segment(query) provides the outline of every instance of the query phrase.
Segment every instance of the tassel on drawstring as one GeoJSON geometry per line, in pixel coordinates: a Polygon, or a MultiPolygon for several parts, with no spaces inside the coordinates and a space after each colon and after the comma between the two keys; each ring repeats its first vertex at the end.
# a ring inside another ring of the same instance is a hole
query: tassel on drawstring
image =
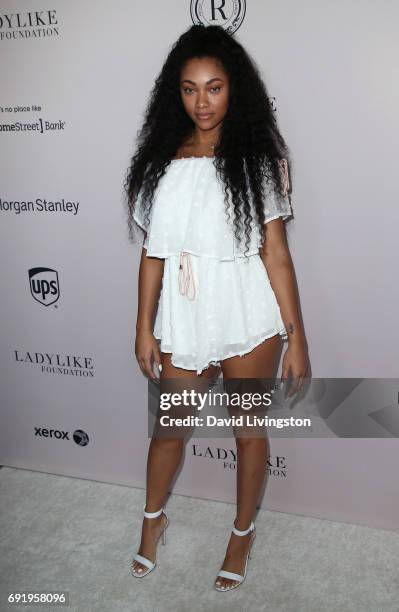
{"type": "Polygon", "coordinates": [[[180,252],[179,279],[179,290],[181,294],[186,296],[189,300],[194,300],[196,295],[196,290],[193,270],[191,258],[191,254],[186,252],[180,252]]]}
{"type": "Polygon", "coordinates": [[[282,159],[279,161],[280,165],[280,170],[282,175],[283,185],[283,197],[285,197],[288,195],[290,187],[289,175],[288,170],[288,163],[286,159],[282,159]]]}

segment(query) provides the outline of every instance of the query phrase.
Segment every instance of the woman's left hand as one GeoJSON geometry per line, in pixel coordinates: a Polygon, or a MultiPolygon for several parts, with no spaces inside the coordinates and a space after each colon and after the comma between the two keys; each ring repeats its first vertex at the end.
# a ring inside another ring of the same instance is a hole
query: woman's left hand
{"type": "Polygon", "coordinates": [[[290,397],[299,391],[302,386],[304,378],[310,374],[310,364],[307,347],[305,343],[290,343],[284,355],[282,365],[282,372],[281,381],[286,383],[291,371],[292,380],[288,395],[286,392],[286,396],[290,397]]]}

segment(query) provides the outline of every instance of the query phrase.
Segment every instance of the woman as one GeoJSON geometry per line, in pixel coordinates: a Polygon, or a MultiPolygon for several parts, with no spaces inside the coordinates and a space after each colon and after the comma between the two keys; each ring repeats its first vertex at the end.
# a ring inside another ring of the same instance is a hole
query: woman
{"type": "MultiPolygon", "coordinates": [[[[292,379],[292,394],[300,388],[309,370],[307,343],[301,319],[294,270],[286,238],[284,222],[291,214],[288,192],[288,152],[269,103],[267,92],[253,61],[239,43],[219,26],[197,26],[192,27],[179,38],[170,51],[153,89],[140,134],[138,150],[132,158],[125,184],[128,201],[128,223],[131,231],[134,221],[146,232],[140,263],[135,352],[142,374],[155,379],[154,362],[160,367],[161,380],[195,377],[202,381],[214,379],[221,371],[224,379],[243,378],[273,378],[276,374],[283,339],[288,339],[288,348],[283,358],[282,377],[292,379]]],[[[237,512],[224,560],[213,586],[220,591],[238,587],[245,577],[248,557],[255,535],[254,516],[264,478],[266,461],[269,454],[267,437],[237,437],[237,512]]],[[[157,543],[162,533],[163,541],[168,520],[163,508],[170,485],[182,459],[184,439],[152,436],[147,465],[147,487],[140,547],[132,562],[132,574],[137,577],[147,575],[155,566],[157,543]]]]}

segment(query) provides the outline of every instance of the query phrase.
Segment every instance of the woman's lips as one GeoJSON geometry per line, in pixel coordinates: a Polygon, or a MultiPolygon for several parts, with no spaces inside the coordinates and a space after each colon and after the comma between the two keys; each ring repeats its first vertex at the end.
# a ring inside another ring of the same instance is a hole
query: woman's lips
{"type": "Polygon", "coordinates": [[[199,119],[204,119],[202,120],[209,119],[213,115],[212,113],[200,114],[197,113],[196,116],[199,119]]]}

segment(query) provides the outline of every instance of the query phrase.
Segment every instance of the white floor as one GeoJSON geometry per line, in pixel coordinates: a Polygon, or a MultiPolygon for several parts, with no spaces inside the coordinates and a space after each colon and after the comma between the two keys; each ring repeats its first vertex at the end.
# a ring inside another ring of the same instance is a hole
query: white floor
{"type": "Polygon", "coordinates": [[[214,578],[223,559],[235,511],[234,505],[174,495],[168,500],[167,509],[170,520],[166,546],[158,545],[158,567],[144,579],[136,579],[129,574],[130,560],[138,545],[145,497],[144,490],[18,469],[3,467],[0,471],[0,538],[1,544],[0,581],[1,611],[64,609],[11,605],[6,602],[10,592],[66,591],[70,594],[68,612],[155,612],[244,612],[264,610],[275,612],[399,612],[399,533],[276,512],[260,510],[256,518],[257,535],[245,583],[232,592],[220,593],[212,589],[214,578]]]}

